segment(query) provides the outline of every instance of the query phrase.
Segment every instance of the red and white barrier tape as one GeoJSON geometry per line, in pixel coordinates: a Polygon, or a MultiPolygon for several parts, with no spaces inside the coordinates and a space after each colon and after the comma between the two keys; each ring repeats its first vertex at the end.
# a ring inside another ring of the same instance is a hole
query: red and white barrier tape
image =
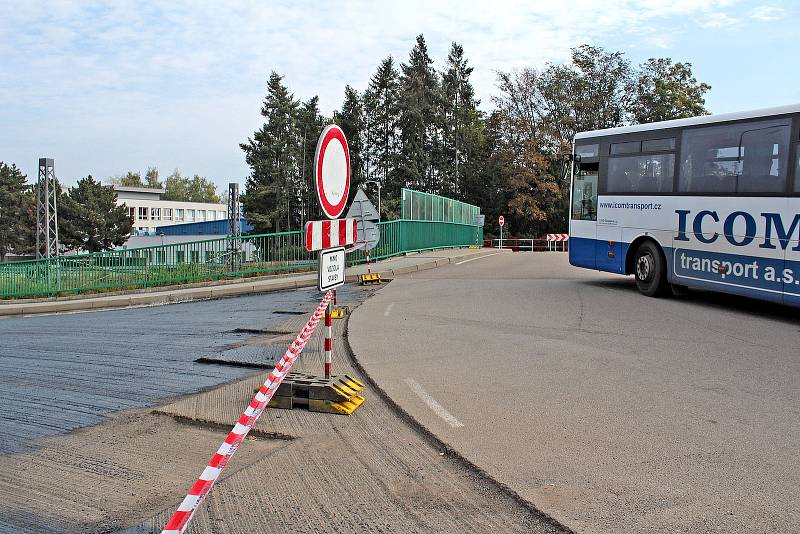
{"type": "Polygon", "coordinates": [[[193,515],[208,494],[224,468],[256,422],[307,343],[321,319],[332,297],[332,292],[328,291],[310,318],[281,358],[225,440],[211,459],[207,466],[162,531],[162,534],[179,534],[183,533],[193,515]]]}

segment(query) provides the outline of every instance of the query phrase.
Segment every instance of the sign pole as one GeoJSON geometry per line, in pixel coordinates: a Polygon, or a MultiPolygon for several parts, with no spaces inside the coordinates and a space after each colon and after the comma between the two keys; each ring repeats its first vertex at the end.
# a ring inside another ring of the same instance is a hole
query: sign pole
{"type": "Polygon", "coordinates": [[[330,300],[325,310],[324,320],[325,324],[324,339],[324,376],[327,380],[331,377],[332,367],[332,306],[330,300]]]}

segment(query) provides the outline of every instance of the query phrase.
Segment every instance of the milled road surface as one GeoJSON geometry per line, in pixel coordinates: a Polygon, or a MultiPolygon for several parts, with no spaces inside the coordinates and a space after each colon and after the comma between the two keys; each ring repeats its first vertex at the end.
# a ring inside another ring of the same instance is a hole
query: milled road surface
{"type": "Polygon", "coordinates": [[[32,317],[14,317],[0,320],[0,396],[4,401],[0,413],[0,453],[22,451],[34,439],[61,433],[100,422],[105,416],[114,411],[151,405],[159,399],[192,392],[251,374],[252,369],[194,364],[195,359],[217,353],[253,335],[241,330],[268,328],[284,317],[271,312],[287,309],[306,310],[317,297],[309,291],[290,291],[265,295],[104,312],[77,313],[32,317]]]}
{"type": "MultiPolygon", "coordinates": [[[[66,351],[82,356],[81,343],[93,349],[97,363],[87,366],[60,355],[58,347],[49,348],[50,358],[35,366],[26,362],[8,362],[9,369],[16,370],[14,381],[28,382],[27,373],[51,384],[61,374],[82,378],[89,399],[116,398],[119,380],[102,365],[104,361],[124,370],[126,395],[140,405],[155,404],[161,396],[191,389],[189,378],[177,380],[186,384],[167,387],[170,372],[221,381],[225,369],[254,375],[151,408],[117,411],[92,399],[91,417],[106,417],[101,424],[77,429],[91,419],[77,417],[80,394],[75,384],[65,408],[55,408],[72,421],[74,430],[64,434],[65,427],[47,429],[48,438],[26,439],[24,450],[0,455],[0,532],[109,532],[127,528],[129,532],[159,532],[253,395],[267,372],[192,361],[202,354],[219,361],[256,363],[260,349],[265,363],[294,336],[320,298],[316,290],[295,292],[120,311],[57,316],[84,333],[78,342],[63,323],[59,340],[66,351]],[[124,360],[142,345],[122,327],[131,322],[152,327],[148,345],[152,358],[124,360]],[[197,343],[183,345],[185,337],[198,338],[197,343]],[[50,361],[58,363],[58,372],[49,372],[50,361]],[[233,340],[228,333],[244,328],[233,340]],[[101,326],[116,330],[110,335],[101,326]]],[[[555,533],[564,531],[446,450],[433,438],[415,429],[368,385],[363,393],[367,401],[351,416],[267,409],[190,525],[190,533],[298,532],[431,533],[555,533]]],[[[344,321],[335,321],[334,372],[359,375],[343,342],[344,321]]],[[[296,365],[297,371],[320,372],[322,367],[322,340],[319,330],[296,365]]],[[[340,303],[357,305],[375,290],[349,287],[339,291],[340,303]]],[[[32,332],[38,324],[54,327],[46,316],[15,322],[6,332],[32,332]]],[[[10,394],[25,394],[26,389],[9,390],[10,394]]]]}
{"type": "Polygon", "coordinates": [[[564,253],[504,253],[427,272],[400,277],[355,311],[349,324],[352,348],[374,380],[400,405],[446,443],[546,513],[579,532],[800,532],[800,314],[797,310],[724,295],[696,291],[681,299],[649,299],[638,294],[631,279],[571,268],[564,253]]]}

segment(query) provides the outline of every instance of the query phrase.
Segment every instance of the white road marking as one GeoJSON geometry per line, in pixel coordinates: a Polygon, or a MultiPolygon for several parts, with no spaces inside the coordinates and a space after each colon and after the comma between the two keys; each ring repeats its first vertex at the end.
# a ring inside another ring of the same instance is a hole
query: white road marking
{"type": "Polygon", "coordinates": [[[485,255],[474,258],[472,258],[455,263],[455,265],[460,265],[469,262],[485,258],[499,254],[501,254],[501,252],[497,252],[485,255]]]}
{"type": "Polygon", "coordinates": [[[395,302],[391,302],[386,308],[383,315],[385,316],[383,317],[388,317],[390,314],[395,304],[395,302]]]}
{"type": "Polygon", "coordinates": [[[454,428],[464,427],[465,425],[449,412],[430,395],[423,389],[421,385],[411,378],[407,378],[403,380],[420,398],[437,415],[454,428]]]}

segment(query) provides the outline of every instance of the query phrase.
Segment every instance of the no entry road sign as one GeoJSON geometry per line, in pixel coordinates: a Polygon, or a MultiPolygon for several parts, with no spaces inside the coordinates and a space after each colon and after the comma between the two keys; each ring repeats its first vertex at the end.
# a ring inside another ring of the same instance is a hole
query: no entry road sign
{"type": "Polygon", "coordinates": [[[329,125],[323,131],[320,137],[316,148],[314,169],[315,177],[315,186],[318,198],[323,211],[329,219],[336,219],[341,215],[345,208],[349,193],[350,183],[350,162],[348,145],[343,131],[337,125],[329,125]]]}
{"type": "Polygon", "coordinates": [[[499,224],[501,227],[504,226],[504,216],[501,215],[499,218],[499,224]]]}

